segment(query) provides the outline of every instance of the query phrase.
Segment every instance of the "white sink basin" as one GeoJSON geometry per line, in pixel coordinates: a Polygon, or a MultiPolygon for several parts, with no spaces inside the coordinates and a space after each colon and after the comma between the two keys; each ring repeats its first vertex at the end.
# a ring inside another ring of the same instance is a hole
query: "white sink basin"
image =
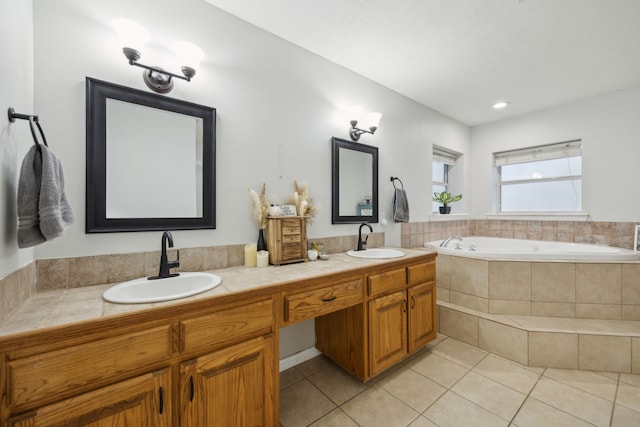
{"type": "Polygon", "coordinates": [[[360,251],[350,250],[346,254],[350,256],[359,258],[378,259],[398,258],[404,256],[405,254],[399,250],[382,248],[373,248],[360,251]]]}
{"type": "Polygon", "coordinates": [[[106,301],[117,303],[145,303],[174,300],[190,296],[213,289],[221,283],[222,279],[218,276],[214,274],[197,272],[182,273],[178,276],[163,279],[149,280],[145,277],[121,283],[110,288],[104,292],[103,297],[106,301]]]}

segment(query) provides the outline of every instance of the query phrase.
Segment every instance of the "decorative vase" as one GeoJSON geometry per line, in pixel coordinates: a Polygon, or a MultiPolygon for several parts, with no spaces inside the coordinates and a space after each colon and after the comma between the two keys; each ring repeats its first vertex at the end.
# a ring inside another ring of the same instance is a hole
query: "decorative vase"
{"type": "Polygon", "coordinates": [[[439,209],[440,214],[449,214],[451,210],[451,207],[449,206],[440,206],[439,209]]]}
{"type": "Polygon", "coordinates": [[[257,244],[257,251],[261,251],[262,250],[266,251],[267,247],[265,239],[264,230],[265,229],[261,228],[260,227],[259,232],[257,244]]]}

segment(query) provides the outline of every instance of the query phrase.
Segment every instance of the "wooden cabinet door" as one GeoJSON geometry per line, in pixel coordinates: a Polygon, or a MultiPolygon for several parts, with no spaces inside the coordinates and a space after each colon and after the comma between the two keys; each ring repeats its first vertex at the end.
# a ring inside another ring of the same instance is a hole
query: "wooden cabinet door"
{"type": "Polygon", "coordinates": [[[128,380],[33,410],[21,415],[10,418],[7,422],[7,426],[14,427],[67,426],[100,427],[171,427],[171,397],[170,370],[166,369],[128,380]]]}
{"type": "Polygon", "coordinates": [[[435,286],[434,282],[429,282],[414,286],[408,289],[409,319],[409,326],[408,330],[409,342],[409,352],[413,352],[423,346],[436,337],[437,332],[435,302],[436,298],[435,293],[435,286]]]}
{"type": "Polygon", "coordinates": [[[273,335],[263,336],[232,346],[181,364],[181,426],[199,427],[228,426],[240,427],[269,426],[277,426],[279,422],[279,406],[277,390],[276,391],[278,370],[276,366],[274,340],[273,335]]]}
{"type": "Polygon", "coordinates": [[[407,355],[407,308],[406,291],[400,291],[369,301],[369,334],[370,356],[370,374],[373,375],[392,365],[407,355]]]}

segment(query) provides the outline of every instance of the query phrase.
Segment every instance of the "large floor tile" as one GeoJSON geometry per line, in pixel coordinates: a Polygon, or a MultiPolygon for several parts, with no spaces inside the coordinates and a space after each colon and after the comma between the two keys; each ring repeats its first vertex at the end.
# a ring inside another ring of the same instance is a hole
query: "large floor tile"
{"type": "Polygon", "coordinates": [[[384,389],[416,410],[421,413],[447,391],[447,389],[438,384],[415,371],[407,367],[403,367],[380,380],[377,384],[384,389]]]}
{"type": "Polygon", "coordinates": [[[367,386],[343,369],[336,365],[332,364],[322,370],[317,372],[307,379],[312,383],[331,400],[338,405],[342,404],[365,389],[367,386]]]}
{"type": "Polygon", "coordinates": [[[341,406],[344,412],[361,426],[374,427],[405,427],[418,417],[419,413],[400,400],[375,384],[341,406]]]}
{"type": "Polygon", "coordinates": [[[319,419],[336,408],[336,405],[332,402],[307,380],[303,380],[287,388],[281,390],[280,421],[283,427],[295,427],[306,426],[319,419]]]}
{"type": "Polygon", "coordinates": [[[440,427],[457,427],[473,425],[475,427],[493,427],[508,426],[508,422],[487,410],[454,393],[449,391],[426,411],[422,414],[428,419],[440,427]]]}
{"type": "Polygon", "coordinates": [[[446,388],[450,387],[458,381],[463,375],[467,373],[469,369],[453,362],[439,355],[430,352],[424,354],[421,358],[417,358],[408,363],[406,366],[412,369],[446,388]]]}
{"type": "Polygon", "coordinates": [[[598,426],[605,427],[609,424],[613,403],[609,401],[568,385],[543,376],[538,382],[531,393],[532,397],[556,408],[566,412],[586,421],[598,426]]]}
{"type": "Polygon", "coordinates": [[[419,416],[418,418],[411,423],[408,427],[438,427],[438,426],[423,416],[419,416]]]}
{"type": "Polygon", "coordinates": [[[640,426],[640,412],[637,412],[620,405],[616,405],[614,409],[612,420],[611,427],[621,427],[640,426]]]}
{"type": "Polygon", "coordinates": [[[467,374],[459,381],[455,385],[451,390],[463,397],[508,421],[512,419],[522,404],[526,397],[525,395],[476,373],[472,371],[467,374]]]}
{"type": "Polygon", "coordinates": [[[535,385],[541,375],[534,372],[524,366],[493,354],[490,354],[473,368],[473,371],[513,389],[521,393],[528,394],[535,385]]]}
{"type": "Polygon", "coordinates": [[[443,341],[432,349],[433,353],[440,355],[456,363],[470,368],[474,366],[488,354],[487,352],[478,348],[453,339],[448,339],[443,341]]]}
{"type": "Polygon", "coordinates": [[[633,385],[637,387],[640,387],[640,375],[636,374],[630,374],[622,373],[624,374],[620,374],[620,381],[625,383],[628,384],[633,385]]]}
{"type": "Polygon", "coordinates": [[[309,427],[359,427],[358,424],[347,415],[339,407],[321,418],[317,421],[310,425],[309,427]]]}
{"type": "Polygon", "coordinates": [[[528,398],[518,413],[511,425],[517,427],[593,427],[593,425],[551,406],[532,398],[528,398]]]}
{"type": "Polygon", "coordinates": [[[293,367],[280,373],[280,389],[283,389],[292,385],[295,383],[304,379],[304,375],[299,371],[297,367],[293,367]]]}
{"type": "Polygon", "coordinates": [[[597,372],[589,371],[570,370],[560,369],[547,369],[544,374],[545,376],[610,401],[614,401],[616,393],[617,380],[597,372]]]}
{"type": "Polygon", "coordinates": [[[618,387],[616,403],[634,411],[640,412],[640,388],[634,386],[626,383],[621,382],[618,387]]]}

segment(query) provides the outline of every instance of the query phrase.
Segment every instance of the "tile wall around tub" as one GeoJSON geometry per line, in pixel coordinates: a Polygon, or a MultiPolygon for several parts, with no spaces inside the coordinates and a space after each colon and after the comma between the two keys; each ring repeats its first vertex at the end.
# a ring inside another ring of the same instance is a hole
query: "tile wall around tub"
{"type": "Polygon", "coordinates": [[[604,222],[582,221],[552,221],[530,220],[462,220],[403,223],[401,227],[401,245],[408,248],[422,246],[426,242],[445,239],[447,237],[456,235],[465,236],[480,236],[566,242],[600,244],[629,249],[633,249],[636,222],[604,222]]]}
{"type": "MultiPolygon", "coordinates": [[[[157,274],[159,267],[160,251],[152,252],[51,259],[42,259],[35,262],[36,267],[35,280],[37,291],[74,288],[109,283],[114,283],[157,274]]],[[[244,264],[244,244],[236,245],[190,248],[174,248],[167,251],[168,260],[174,260],[177,256],[176,252],[180,249],[180,267],[172,271],[203,271],[227,267],[240,266],[244,264]]],[[[328,254],[344,252],[357,246],[357,236],[339,236],[324,238],[308,238],[308,243],[313,241],[323,244],[328,254]]],[[[384,233],[370,233],[368,241],[368,247],[378,247],[384,245],[384,233]]]]}

